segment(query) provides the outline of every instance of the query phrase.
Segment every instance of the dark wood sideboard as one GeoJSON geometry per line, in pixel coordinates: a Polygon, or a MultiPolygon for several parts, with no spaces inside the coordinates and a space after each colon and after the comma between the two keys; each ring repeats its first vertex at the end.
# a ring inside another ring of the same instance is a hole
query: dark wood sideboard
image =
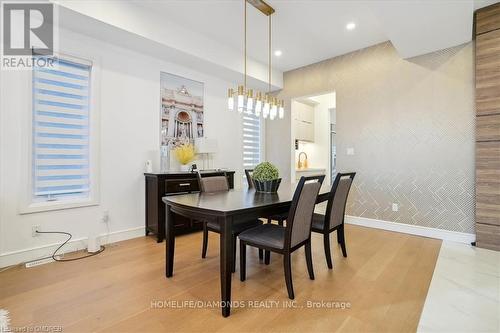
{"type": "MultiPolygon", "coordinates": [[[[145,234],[154,233],[157,237],[157,242],[162,242],[165,237],[165,206],[161,197],[172,195],[196,192],[200,191],[196,172],[166,172],[164,173],[145,173],[145,234]]],[[[178,215],[175,219],[175,233],[179,234],[202,229],[202,223],[178,215]]],[[[225,172],[228,179],[229,188],[234,188],[234,171],[202,171],[201,172],[202,177],[219,176],[225,172]]]]}

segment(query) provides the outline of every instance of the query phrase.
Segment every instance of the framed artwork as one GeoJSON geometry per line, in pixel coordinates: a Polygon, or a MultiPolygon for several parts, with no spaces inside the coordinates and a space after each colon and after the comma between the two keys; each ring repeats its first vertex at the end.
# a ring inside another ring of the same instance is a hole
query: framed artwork
{"type": "Polygon", "coordinates": [[[161,146],[167,146],[174,147],[186,143],[193,143],[196,138],[204,136],[204,83],[192,80],[168,73],[160,72],[161,120],[161,146]]]}

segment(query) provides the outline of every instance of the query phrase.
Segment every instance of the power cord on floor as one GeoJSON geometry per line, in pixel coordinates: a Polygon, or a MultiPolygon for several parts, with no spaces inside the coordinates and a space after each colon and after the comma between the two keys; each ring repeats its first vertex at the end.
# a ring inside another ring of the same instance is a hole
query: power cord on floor
{"type": "Polygon", "coordinates": [[[40,231],[36,231],[36,233],[43,234],[58,234],[67,235],[68,239],[57,248],[51,256],[54,261],[63,262],[74,261],[94,256],[104,251],[105,247],[101,245],[99,251],[83,256],[74,258],[66,259],[60,259],[56,257],[58,251],[72,239],[72,235],[70,233],[58,231],[46,231],[44,232],[40,231]]]}

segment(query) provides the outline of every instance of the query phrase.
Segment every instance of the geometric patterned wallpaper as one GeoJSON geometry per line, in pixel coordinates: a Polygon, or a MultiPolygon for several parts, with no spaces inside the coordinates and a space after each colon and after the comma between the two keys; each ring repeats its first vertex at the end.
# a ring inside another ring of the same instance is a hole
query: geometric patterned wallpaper
{"type": "Polygon", "coordinates": [[[347,214],[349,215],[470,233],[474,233],[474,149],[475,123],[473,69],[473,44],[469,43],[460,46],[405,60],[400,57],[389,41],[381,44],[285,73],[283,90],[279,97],[288,99],[326,91],[336,91],[337,109],[337,162],[339,171],[353,171],[357,173],[347,205],[347,214]],[[400,208],[396,213],[392,211],[392,203],[397,203],[400,208]],[[347,148],[354,148],[355,155],[346,155],[347,148]]]}

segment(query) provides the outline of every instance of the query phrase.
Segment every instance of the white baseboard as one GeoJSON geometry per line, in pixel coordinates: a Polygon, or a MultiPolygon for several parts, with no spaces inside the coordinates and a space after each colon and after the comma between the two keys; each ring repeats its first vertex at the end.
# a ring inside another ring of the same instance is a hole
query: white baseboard
{"type": "MultiPolygon", "coordinates": [[[[475,235],[471,234],[426,227],[393,222],[353,216],[346,216],[345,223],[403,233],[468,244],[475,241],[475,235]]],[[[0,254],[0,268],[46,257],[51,255],[62,242],[15,251],[0,254]]],[[[109,235],[102,233],[99,237],[102,245],[139,237],[144,236],[144,227],[142,226],[109,233],[109,235]]],[[[87,248],[87,237],[81,237],[83,238],[73,239],[64,246],[64,253],[85,249],[87,248]]]]}
{"type": "Polygon", "coordinates": [[[451,231],[440,229],[400,223],[353,216],[346,216],[345,223],[367,227],[380,229],[397,232],[415,235],[432,238],[468,244],[470,244],[475,241],[476,236],[473,234],[451,231]]]}
{"type": "MultiPolygon", "coordinates": [[[[61,242],[20,250],[0,254],[0,268],[25,262],[34,260],[52,255],[55,250],[61,245],[65,238],[62,238],[61,242]]],[[[103,234],[99,235],[100,243],[102,245],[139,237],[144,236],[144,226],[138,227],[123,230],[110,232],[109,234],[103,234]]],[[[86,237],[73,239],[64,246],[62,253],[66,253],[86,249],[87,247],[88,238],[86,237]]]]}

